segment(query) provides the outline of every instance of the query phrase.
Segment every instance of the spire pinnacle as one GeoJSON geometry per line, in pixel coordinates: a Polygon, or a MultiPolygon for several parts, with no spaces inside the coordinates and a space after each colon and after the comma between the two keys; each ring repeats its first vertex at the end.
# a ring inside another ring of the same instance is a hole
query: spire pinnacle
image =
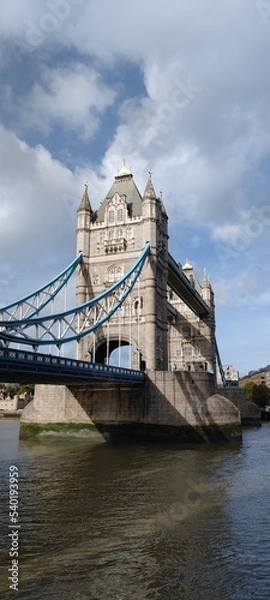
{"type": "Polygon", "coordinates": [[[148,198],[152,199],[156,199],[156,195],[152,181],[152,171],[153,170],[149,169],[148,174],[148,179],[143,197],[144,199],[148,198]]]}
{"type": "Polygon", "coordinates": [[[204,270],[204,275],[203,286],[206,286],[211,287],[211,284],[209,274],[207,272],[206,267],[204,270]]]}
{"type": "Polygon", "coordinates": [[[186,261],[184,265],[182,266],[182,270],[185,271],[193,270],[193,266],[188,262],[188,259],[186,259],[186,261]]]}
{"type": "Polygon", "coordinates": [[[119,177],[132,176],[131,168],[130,170],[126,165],[125,159],[123,159],[123,164],[121,168],[117,170],[117,174],[116,177],[119,177]]]}
{"type": "Polygon", "coordinates": [[[88,181],[85,181],[84,185],[85,187],[83,195],[81,201],[78,211],[86,211],[92,213],[92,210],[89,197],[88,188],[89,190],[89,185],[88,181]]]}

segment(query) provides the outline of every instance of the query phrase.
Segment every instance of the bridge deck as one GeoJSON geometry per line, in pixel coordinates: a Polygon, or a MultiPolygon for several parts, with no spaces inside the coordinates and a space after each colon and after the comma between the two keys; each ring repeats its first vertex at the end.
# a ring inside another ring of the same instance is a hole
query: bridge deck
{"type": "Polygon", "coordinates": [[[93,381],[99,381],[115,383],[117,382],[121,383],[140,384],[144,383],[145,375],[143,371],[121,367],[107,365],[44,354],[18,350],[7,348],[0,348],[0,382],[39,383],[56,384],[85,383],[89,384],[93,381]]]}
{"type": "Polygon", "coordinates": [[[168,262],[168,284],[172,289],[187,305],[195,314],[202,318],[208,316],[210,311],[208,306],[198,292],[193,287],[187,278],[181,270],[178,265],[169,253],[168,262]]]}

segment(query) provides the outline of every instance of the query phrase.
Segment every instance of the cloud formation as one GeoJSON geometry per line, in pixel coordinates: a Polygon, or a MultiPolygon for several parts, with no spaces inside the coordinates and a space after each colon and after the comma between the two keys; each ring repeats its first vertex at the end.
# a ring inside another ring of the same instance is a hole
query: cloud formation
{"type": "Polygon", "coordinates": [[[60,125],[67,128],[71,131],[76,131],[76,135],[89,139],[98,129],[100,116],[114,102],[115,94],[102,80],[101,76],[93,69],[79,63],[74,63],[64,68],[49,69],[45,68],[42,74],[42,84],[34,84],[28,95],[22,102],[20,116],[25,128],[32,128],[45,134],[50,133],[55,125],[60,125]]]}
{"type": "Polygon", "coordinates": [[[110,3],[106,0],[15,0],[0,9],[0,69],[2,126],[0,130],[0,182],[1,280],[7,280],[4,293],[6,299],[18,274],[31,264],[35,275],[28,272],[24,279],[35,282],[37,261],[57,264],[56,256],[71,258],[75,247],[75,213],[85,178],[89,180],[93,206],[97,208],[124,156],[131,167],[138,186],[144,190],[147,169],[151,166],[156,190],[162,189],[170,224],[170,250],[180,261],[200,250],[194,257],[200,271],[206,265],[217,287],[217,297],[224,307],[237,308],[241,297],[245,306],[267,307],[268,291],[260,287],[269,277],[269,190],[270,118],[269,111],[270,81],[267,57],[270,43],[270,19],[264,3],[244,0],[229,0],[225,3],[214,3],[209,0],[173,0],[169,3],[144,0],[131,5],[121,0],[110,3]],[[137,83],[132,79],[136,71],[137,83]]]}

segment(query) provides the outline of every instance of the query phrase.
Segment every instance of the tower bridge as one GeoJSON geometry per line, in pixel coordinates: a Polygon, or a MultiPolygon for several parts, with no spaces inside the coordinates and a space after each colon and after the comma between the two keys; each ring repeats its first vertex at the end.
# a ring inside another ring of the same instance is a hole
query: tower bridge
{"type": "MultiPolygon", "coordinates": [[[[217,434],[226,427],[239,433],[240,415],[238,409],[222,396],[216,396],[216,354],[214,293],[207,275],[201,285],[191,264],[179,265],[168,252],[168,218],[162,197],[156,195],[150,173],[142,196],[130,170],[124,165],[117,173],[111,187],[97,210],[93,210],[87,183],[78,209],[77,224],[77,258],[54,280],[36,292],[0,310],[0,339],[7,350],[11,344],[21,344],[38,352],[47,347],[61,348],[72,341],[77,342],[77,355],[72,364],[62,365],[74,373],[77,365],[77,376],[66,381],[66,385],[52,385],[65,382],[65,374],[56,373],[57,364],[47,360],[51,380],[44,374],[45,360],[33,403],[23,410],[21,429],[36,423],[82,423],[84,427],[94,427],[103,433],[144,437],[185,436],[187,431],[197,434],[202,427],[217,434]],[[76,306],[62,312],[45,314],[51,301],[77,269],[76,306]],[[108,368],[111,352],[118,349],[119,368],[124,345],[132,349],[129,373],[127,369],[110,380],[108,389],[108,368]],[[100,365],[95,369],[83,365],[100,365]]],[[[27,364],[27,371],[30,377],[31,367],[27,364]]]]}
{"type": "MultiPolygon", "coordinates": [[[[116,175],[115,180],[98,210],[93,212],[87,185],[78,211],[77,244],[77,251],[83,253],[84,260],[79,271],[77,290],[77,300],[79,305],[102,293],[105,287],[121,278],[139,256],[148,242],[150,249],[149,256],[137,281],[124,306],[109,322],[109,345],[111,350],[118,345],[131,344],[135,350],[134,365],[143,364],[147,370],[161,370],[166,371],[172,368],[194,370],[198,365],[205,370],[215,374],[216,364],[214,298],[210,282],[206,278],[201,286],[191,266],[185,265],[181,269],[168,252],[168,218],[162,198],[156,195],[150,173],[143,196],[139,192],[130,170],[124,165],[116,175]],[[121,321],[121,331],[119,335],[119,321],[121,321]]],[[[103,362],[106,356],[108,347],[107,334],[107,326],[99,329],[95,337],[85,337],[79,347],[79,356],[84,359],[89,355],[103,362]]]]}

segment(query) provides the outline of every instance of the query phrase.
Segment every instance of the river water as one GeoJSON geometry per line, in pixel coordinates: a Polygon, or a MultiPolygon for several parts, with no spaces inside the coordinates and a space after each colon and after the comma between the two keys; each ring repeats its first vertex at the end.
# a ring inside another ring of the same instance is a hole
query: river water
{"type": "Polygon", "coordinates": [[[50,439],[18,441],[19,421],[1,419],[0,424],[0,475],[1,497],[0,516],[1,528],[0,551],[0,599],[17,597],[29,600],[179,600],[270,600],[270,423],[243,432],[243,441],[232,444],[182,449],[170,444],[114,445],[81,439],[50,439]],[[9,470],[11,466],[18,468],[19,502],[19,519],[15,529],[11,527],[8,504],[9,470]],[[12,560],[10,553],[14,549],[11,533],[15,531],[19,538],[19,593],[9,588],[12,582],[8,578],[12,560]]]}

